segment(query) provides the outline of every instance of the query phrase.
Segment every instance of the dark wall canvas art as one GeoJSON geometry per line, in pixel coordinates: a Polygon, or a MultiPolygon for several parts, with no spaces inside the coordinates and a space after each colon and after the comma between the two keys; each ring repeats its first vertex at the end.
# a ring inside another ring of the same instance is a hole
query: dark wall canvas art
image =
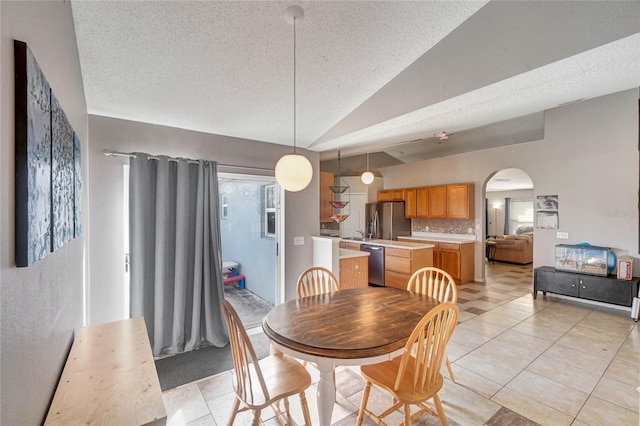
{"type": "Polygon", "coordinates": [[[27,266],[46,256],[51,250],[51,184],[50,180],[51,156],[50,87],[39,66],[25,43],[15,41],[15,127],[16,137],[15,144],[16,190],[15,198],[16,206],[15,222],[16,242],[16,266],[27,266]]]}
{"type": "Polygon", "coordinates": [[[81,144],[37,62],[25,43],[15,40],[14,45],[15,71],[15,199],[16,206],[15,227],[16,267],[29,266],[81,234],[81,144]]]}
{"type": "Polygon", "coordinates": [[[81,214],[82,210],[81,205],[81,191],[82,187],[81,166],[81,147],[80,140],[74,132],[74,237],[81,235],[81,214]]]}
{"type": "Polygon", "coordinates": [[[52,200],[53,250],[56,250],[74,238],[74,184],[75,180],[74,167],[74,131],[53,92],[51,96],[52,132],[52,200]]]}

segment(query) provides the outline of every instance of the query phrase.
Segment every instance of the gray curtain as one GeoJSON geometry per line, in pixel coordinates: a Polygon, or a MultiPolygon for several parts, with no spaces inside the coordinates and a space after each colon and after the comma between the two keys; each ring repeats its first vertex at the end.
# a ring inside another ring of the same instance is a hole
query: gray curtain
{"type": "Polygon", "coordinates": [[[224,296],[221,268],[221,247],[218,210],[217,163],[200,160],[197,164],[180,158],[177,162],[162,155],[156,160],[143,153],[138,153],[130,161],[129,205],[130,213],[130,265],[131,317],[144,316],[154,356],[185,352],[212,345],[221,347],[229,343],[220,308],[220,303],[224,296]]]}
{"type": "Polygon", "coordinates": [[[504,224],[504,235],[509,235],[510,233],[510,211],[511,213],[510,203],[511,201],[509,197],[505,197],[505,203],[504,224]]]}

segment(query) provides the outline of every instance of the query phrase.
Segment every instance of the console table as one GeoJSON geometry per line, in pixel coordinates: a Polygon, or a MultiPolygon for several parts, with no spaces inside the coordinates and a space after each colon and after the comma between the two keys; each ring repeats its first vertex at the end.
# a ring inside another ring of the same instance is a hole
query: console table
{"type": "Polygon", "coordinates": [[[638,296],[640,277],[634,277],[630,280],[618,280],[615,275],[599,276],[560,271],[548,266],[534,268],[534,278],[533,297],[536,298],[538,291],[542,291],[544,296],[548,292],[623,306],[632,307],[633,298],[638,296]]]}
{"type": "Polygon", "coordinates": [[[77,332],[44,425],[91,425],[95,424],[114,425],[166,425],[166,413],[145,323],[142,317],[79,328],[77,332]]]}

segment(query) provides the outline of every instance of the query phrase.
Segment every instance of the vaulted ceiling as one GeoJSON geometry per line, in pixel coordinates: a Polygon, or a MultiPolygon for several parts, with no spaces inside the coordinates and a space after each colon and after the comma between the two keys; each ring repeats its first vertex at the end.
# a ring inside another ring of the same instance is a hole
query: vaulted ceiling
{"type": "MultiPolygon", "coordinates": [[[[298,1],[306,16],[296,24],[296,118],[297,146],[320,152],[322,160],[335,158],[338,147],[346,158],[372,151],[398,162],[406,162],[543,138],[543,111],[556,106],[640,86],[640,1],[298,1]],[[445,129],[451,137],[442,142],[433,135],[445,129]]],[[[287,145],[293,145],[293,28],[282,16],[290,2],[264,1],[72,1],[72,10],[89,113],[287,145]]]]}

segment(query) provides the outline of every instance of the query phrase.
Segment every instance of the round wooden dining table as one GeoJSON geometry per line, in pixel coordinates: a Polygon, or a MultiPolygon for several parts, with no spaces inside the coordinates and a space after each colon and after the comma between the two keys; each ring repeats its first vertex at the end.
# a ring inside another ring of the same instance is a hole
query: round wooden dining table
{"type": "Polygon", "coordinates": [[[391,359],[401,354],[408,338],[416,325],[438,302],[433,298],[417,293],[385,287],[368,287],[364,288],[348,289],[288,301],[273,308],[263,320],[263,329],[276,349],[297,358],[317,363],[320,373],[317,394],[320,426],[329,426],[335,399],[335,392],[332,372],[337,365],[362,365],[376,363],[391,359]]]}

